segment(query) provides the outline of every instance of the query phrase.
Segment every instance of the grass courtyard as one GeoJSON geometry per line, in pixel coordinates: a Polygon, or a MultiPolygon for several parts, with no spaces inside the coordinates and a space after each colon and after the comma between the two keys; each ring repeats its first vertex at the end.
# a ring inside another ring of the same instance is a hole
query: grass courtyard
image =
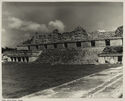
{"type": "Polygon", "coordinates": [[[52,87],[68,82],[85,76],[102,71],[109,68],[114,67],[114,68],[121,65],[120,64],[110,65],[106,64],[102,65],[65,65],[54,65],[52,66],[48,64],[28,63],[30,64],[22,63],[3,63],[2,66],[2,79],[3,97],[6,98],[16,98],[21,97],[28,94],[42,90],[52,87]]]}

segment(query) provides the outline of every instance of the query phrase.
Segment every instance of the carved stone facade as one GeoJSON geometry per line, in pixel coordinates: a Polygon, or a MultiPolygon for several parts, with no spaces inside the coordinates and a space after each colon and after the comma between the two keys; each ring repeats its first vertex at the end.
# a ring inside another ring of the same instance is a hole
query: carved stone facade
{"type": "Polygon", "coordinates": [[[103,52],[99,54],[98,62],[101,64],[108,63],[113,64],[122,63],[123,49],[123,47],[121,46],[111,46],[113,47],[110,46],[103,49],[105,50],[101,51],[103,52]]]}
{"type": "Polygon", "coordinates": [[[22,49],[37,50],[54,49],[59,48],[57,49],[72,48],[84,48],[91,47],[89,48],[94,47],[99,47],[114,46],[121,46],[123,45],[123,41],[122,37],[111,37],[113,38],[103,39],[93,40],[79,41],[67,41],[55,43],[38,44],[29,44],[24,46],[24,48],[22,46],[18,46],[17,48],[18,50],[22,49]]]}
{"type": "MultiPolygon", "coordinates": [[[[43,55],[45,53],[46,55],[51,57],[53,54],[52,52],[56,52],[55,54],[59,52],[66,53],[62,55],[67,55],[67,52],[69,53],[69,50],[72,51],[74,50],[77,54],[73,60],[71,61],[75,61],[72,63],[97,63],[95,62],[103,63],[107,63],[104,61],[109,61],[112,63],[116,63],[115,60],[119,60],[115,58],[119,58],[117,56],[115,57],[108,57],[110,58],[103,56],[102,58],[100,55],[98,60],[98,54],[100,54],[103,50],[106,47],[113,46],[117,47],[118,46],[123,46],[123,37],[121,36],[117,36],[116,37],[115,32],[94,32],[90,33],[86,32],[83,28],[79,27],[78,27],[73,30],[74,31],[69,32],[59,33],[57,29],[56,29],[51,33],[37,33],[30,39],[24,42],[20,45],[18,45],[17,50],[18,52],[17,59],[18,61],[24,61],[24,56],[21,55],[20,51],[21,52],[23,50],[27,52],[26,55],[30,53],[31,51],[32,55],[30,56],[28,56],[28,61],[36,61],[36,60],[39,56],[41,54],[37,55],[37,54],[33,56],[33,55],[36,51],[38,54],[41,50],[43,55]],[[22,57],[21,59],[22,60],[18,59],[19,54],[21,58],[22,57]],[[78,55],[84,53],[86,55],[78,55]],[[50,54],[46,52],[49,52],[49,50],[51,51],[50,54]],[[79,53],[80,52],[81,52],[83,53],[79,53]],[[35,58],[36,56],[37,58],[35,58]],[[90,51],[91,50],[93,51],[90,51]],[[113,60],[114,59],[114,62],[113,60]]],[[[13,53],[10,57],[10,58],[14,58],[14,59],[11,59],[12,61],[15,59],[15,53],[13,53]]],[[[60,56],[57,55],[59,55],[58,53],[55,57],[60,59],[60,61],[62,60],[60,56]]],[[[52,60],[53,58],[54,60],[54,56],[52,56],[52,60]]],[[[68,56],[64,56],[67,57],[68,60],[68,56]]],[[[42,57],[41,60],[42,62],[42,57]]],[[[25,53],[24,51],[23,53],[25,53]]]]}

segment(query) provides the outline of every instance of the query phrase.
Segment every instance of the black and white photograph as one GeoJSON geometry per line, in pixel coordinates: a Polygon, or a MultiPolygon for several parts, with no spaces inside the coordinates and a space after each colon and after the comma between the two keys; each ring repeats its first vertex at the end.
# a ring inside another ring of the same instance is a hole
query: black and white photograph
{"type": "MultiPolygon", "coordinates": [[[[31,98],[40,99],[57,98],[61,99],[66,98],[108,98],[123,98],[123,2],[98,2],[100,1],[92,2],[83,1],[75,2],[63,2],[65,1],[57,2],[34,2],[30,2],[2,1],[2,9],[1,16],[2,20],[1,39],[1,61],[2,69],[1,67],[2,79],[2,99],[33,99],[31,98]]],[[[14,101],[12,100],[2,100],[5,101],[14,101]]]]}

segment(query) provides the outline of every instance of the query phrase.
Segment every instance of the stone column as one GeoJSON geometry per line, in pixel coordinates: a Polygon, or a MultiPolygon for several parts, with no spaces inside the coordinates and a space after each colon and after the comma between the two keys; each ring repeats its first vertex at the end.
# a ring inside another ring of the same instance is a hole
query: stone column
{"type": "Polygon", "coordinates": [[[26,60],[26,62],[29,62],[29,57],[27,55],[26,60]]]}
{"type": "Polygon", "coordinates": [[[11,62],[13,62],[13,57],[9,57],[11,58],[11,62]]]}
{"type": "Polygon", "coordinates": [[[14,57],[14,62],[16,62],[16,57],[14,57]]]}

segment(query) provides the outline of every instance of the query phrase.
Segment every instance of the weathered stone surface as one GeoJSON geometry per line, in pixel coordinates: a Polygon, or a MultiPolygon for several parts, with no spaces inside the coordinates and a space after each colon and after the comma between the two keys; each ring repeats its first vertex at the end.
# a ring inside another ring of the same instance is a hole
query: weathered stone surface
{"type": "MultiPolygon", "coordinates": [[[[119,37],[115,36],[118,32],[123,34],[122,27],[120,27],[115,31],[117,32],[101,32],[97,31],[95,32],[89,33],[84,29],[82,27],[78,27],[73,30],[74,31],[69,32],[59,33],[60,32],[56,29],[51,33],[37,33],[29,40],[25,41],[21,47],[23,48],[26,48],[32,51],[38,51],[43,50],[43,53],[42,53],[37,61],[44,63],[49,63],[53,64],[58,63],[64,64],[62,63],[75,64],[94,64],[98,62],[98,54],[102,52],[103,48],[104,49],[103,53],[108,49],[108,51],[110,51],[114,52],[113,48],[110,49],[106,48],[105,50],[104,47],[111,46],[121,46],[122,48],[123,41],[122,37],[119,37]],[[106,41],[107,39],[108,41],[108,42],[106,41]],[[23,46],[24,44],[24,47],[23,46]]],[[[117,51],[114,53],[118,53],[117,51]]]]}
{"type": "Polygon", "coordinates": [[[57,64],[55,63],[64,64],[94,64],[98,62],[97,59],[98,61],[98,54],[101,53],[104,48],[105,47],[95,47],[93,48],[76,48],[78,49],[74,48],[60,49],[56,49],[48,50],[44,51],[39,57],[37,61],[38,62],[46,63],[57,64]]]}
{"type": "Polygon", "coordinates": [[[115,32],[115,36],[123,36],[123,26],[121,26],[117,28],[115,32]]]}

